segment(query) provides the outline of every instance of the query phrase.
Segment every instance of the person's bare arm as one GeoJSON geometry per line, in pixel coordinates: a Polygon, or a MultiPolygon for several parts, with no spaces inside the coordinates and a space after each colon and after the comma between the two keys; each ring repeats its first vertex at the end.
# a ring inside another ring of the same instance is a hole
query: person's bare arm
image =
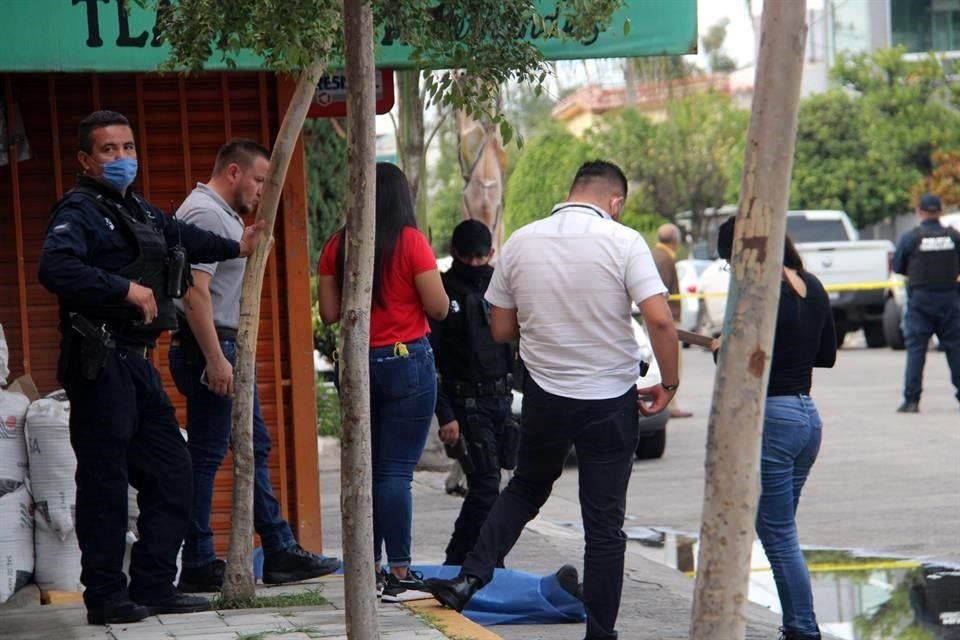
{"type": "Polygon", "coordinates": [[[517,314],[517,309],[504,308],[491,305],[491,312],[490,319],[491,333],[495,341],[503,343],[513,342],[519,339],[519,326],[517,314]]]}
{"type": "Polygon", "coordinates": [[[339,285],[335,277],[331,275],[318,275],[318,293],[319,309],[322,322],[327,325],[333,324],[339,322],[341,310],[341,293],[339,285]]]}
{"type": "Polygon", "coordinates": [[[183,308],[191,332],[196,339],[205,358],[207,385],[210,391],[220,396],[232,395],[233,389],[233,367],[224,355],[217,337],[210,291],[209,286],[213,276],[205,271],[194,269],[192,272],[194,283],[183,297],[183,308]]]}
{"type": "Polygon", "coordinates": [[[438,270],[433,269],[420,273],[414,277],[414,283],[419,295],[425,313],[434,320],[444,320],[449,310],[449,298],[446,293],[438,270]]]}
{"type": "Polygon", "coordinates": [[[639,409],[645,415],[653,415],[664,409],[675,394],[675,391],[667,391],[663,384],[673,385],[679,384],[678,373],[678,340],[672,315],[666,299],[661,295],[654,295],[640,302],[639,306],[661,374],[662,384],[638,390],[641,395],[652,398],[651,403],[640,402],[639,409]]]}

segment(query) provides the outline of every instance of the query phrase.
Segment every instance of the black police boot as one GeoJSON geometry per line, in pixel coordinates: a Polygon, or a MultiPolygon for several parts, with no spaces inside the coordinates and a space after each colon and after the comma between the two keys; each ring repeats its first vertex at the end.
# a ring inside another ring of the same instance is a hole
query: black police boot
{"type": "Polygon", "coordinates": [[[117,624],[138,622],[150,616],[151,612],[146,607],[129,600],[123,600],[96,608],[87,607],[87,620],[89,624],[96,625],[117,624]]]}
{"type": "Polygon", "coordinates": [[[425,590],[432,594],[436,600],[445,606],[460,613],[475,593],[483,586],[479,578],[468,575],[460,575],[451,579],[444,579],[434,578],[425,582],[425,590]]]}
{"type": "Polygon", "coordinates": [[[904,401],[896,410],[897,412],[902,413],[918,413],[919,409],[918,402],[904,401]]]}
{"type": "Polygon", "coordinates": [[[305,551],[299,544],[295,544],[285,549],[272,553],[264,558],[263,573],[263,584],[281,584],[300,581],[323,576],[337,571],[341,564],[339,558],[322,556],[305,551]]]}
{"type": "Polygon", "coordinates": [[[150,615],[191,613],[210,610],[211,606],[210,601],[205,597],[189,595],[180,593],[174,593],[162,598],[139,601],[139,603],[148,609],[150,615]]]}
{"type": "Polygon", "coordinates": [[[205,593],[221,591],[225,576],[225,561],[221,559],[215,559],[211,563],[198,567],[181,569],[178,585],[178,590],[183,593],[205,593]]]}

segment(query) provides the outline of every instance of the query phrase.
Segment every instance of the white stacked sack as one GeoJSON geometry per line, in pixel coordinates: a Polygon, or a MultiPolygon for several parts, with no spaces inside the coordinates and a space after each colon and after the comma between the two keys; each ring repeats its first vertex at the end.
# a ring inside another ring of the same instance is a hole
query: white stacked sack
{"type": "Polygon", "coordinates": [[[34,522],[31,499],[25,484],[0,498],[0,602],[5,602],[20,588],[31,582],[34,566],[34,552],[33,548],[34,522]]]}
{"type": "MultiPolygon", "coordinates": [[[[33,542],[33,516],[30,497],[25,484],[27,472],[27,457],[24,433],[24,423],[29,401],[25,395],[0,390],[0,602],[6,601],[19,588],[29,581],[34,569],[33,542]]],[[[0,326],[0,384],[4,384],[8,373],[8,349],[0,326]]]]}
{"type": "Polygon", "coordinates": [[[69,428],[69,403],[64,392],[60,391],[30,404],[26,419],[26,431],[30,469],[29,482],[35,506],[36,525],[35,538],[36,558],[35,581],[42,590],[81,591],[80,574],[80,554],[75,529],[76,488],[75,483],[76,459],[70,443],[69,428]]]}

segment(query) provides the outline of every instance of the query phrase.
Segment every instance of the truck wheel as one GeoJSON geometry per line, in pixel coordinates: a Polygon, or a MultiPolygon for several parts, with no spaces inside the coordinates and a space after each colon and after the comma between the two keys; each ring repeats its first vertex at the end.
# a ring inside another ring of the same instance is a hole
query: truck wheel
{"type": "Polygon", "coordinates": [[[899,307],[893,298],[888,298],[885,303],[883,315],[883,329],[887,344],[894,350],[904,350],[905,344],[901,326],[901,313],[899,307]]]}
{"type": "Polygon", "coordinates": [[[887,346],[887,340],[885,336],[885,329],[883,321],[872,321],[864,323],[863,327],[866,343],[868,348],[881,348],[887,346]]]}

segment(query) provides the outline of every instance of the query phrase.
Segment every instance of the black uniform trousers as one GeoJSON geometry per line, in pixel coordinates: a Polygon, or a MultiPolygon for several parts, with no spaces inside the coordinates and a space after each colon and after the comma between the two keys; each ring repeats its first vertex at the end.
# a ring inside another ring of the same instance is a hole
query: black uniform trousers
{"type": "Polygon", "coordinates": [[[527,522],[534,518],[551,493],[553,483],[561,475],[571,444],[576,447],[579,477],[579,494],[585,537],[583,599],[587,615],[586,639],[591,640],[609,640],[617,637],[615,627],[621,596],[626,538],[622,530],[625,514],[626,493],[639,436],[636,388],[632,386],[625,394],[615,398],[599,400],[578,400],[547,393],[527,375],[524,386],[520,441],[516,471],[490,512],[482,528],[476,545],[462,565],[461,574],[478,577],[485,585],[491,580],[496,562],[512,548],[527,522]]]}
{"type": "MultiPolygon", "coordinates": [[[[468,491],[456,522],[451,539],[446,549],[445,565],[461,565],[476,542],[481,528],[495,502],[500,491],[501,471],[500,453],[504,434],[504,422],[510,417],[511,405],[511,396],[482,396],[474,398],[449,399],[463,436],[467,442],[474,467],[474,473],[466,473],[468,491]]],[[[497,559],[497,566],[503,567],[503,555],[497,559]]]]}
{"type": "Polygon", "coordinates": [[[87,382],[75,374],[77,366],[61,366],[61,379],[70,401],[70,436],[77,460],[76,530],[81,553],[81,581],[85,587],[84,600],[88,608],[102,607],[127,599],[144,602],[160,600],[175,593],[176,559],[188,527],[192,494],[192,468],[187,446],[179,430],[175,412],[154,366],[140,353],[119,346],[113,350],[96,380],[87,382]],[[129,591],[122,569],[128,524],[128,483],[138,490],[138,539],[131,551],[129,591]]]}
{"type": "Polygon", "coordinates": [[[936,334],[945,353],[953,384],[956,390],[956,398],[960,402],[960,293],[956,289],[938,290],[931,290],[921,287],[910,288],[908,297],[905,339],[907,358],[905,371],[904,398],[906,402],[919,402],[922,391],[922,379],[930,338],[936,334]]]}

